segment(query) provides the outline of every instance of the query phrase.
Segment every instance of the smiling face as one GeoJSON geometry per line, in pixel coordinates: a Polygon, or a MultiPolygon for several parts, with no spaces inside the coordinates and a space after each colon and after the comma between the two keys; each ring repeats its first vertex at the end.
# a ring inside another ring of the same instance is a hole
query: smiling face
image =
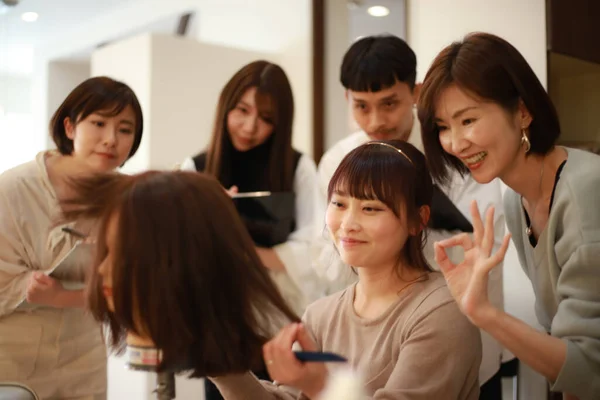
{"type": "Polygon", "coordinates": [[[257,87],[250,87],[243,95],[240,100],[232,110],[227,115],[227,129],[229,133],[231,141],[235,149],[242,152],[251,150],[265,142],[273,133],[274,127],[271,116],[260,111],[256,101],[257,93],[257,87]]]}
{"type": "Polygon", "coordinates": [[[398,218],[390,208],[380,201],[355,198],[341,192],[335,191],[332,196],[326,212],[326,221],[329,232],[342,259],[346,264],[361,268],[380,269],[393,268],[398,264],[403,248],[408,236],[408,227],[404,218],[398,218]]]}
{"type": "Polygon", "coordinates": [[[389,140],[396,139],[407,140],[413,125],[413,105],[416,99],[416,91],[419,91],[417,86],[413,92],[407,83],[397,81],[394,85],[376,92],[360,92],[348,90],[348,94],[352,109],[353,116],[360,128],[367,133],[371,140],[389,140]]]}
{"type": "Polygon", "coordinates": [[[71,156],[94,172],[106,172],[116,169],[126,161],[131,151],[135,139],[136,125],[136,120],[134,112],[131,106],[127,106],[118,115],[110,116],[101,111],[93,112],[85,118],[75,123],[67,117],[64,122],[66,136],[73,141],[73,150],[71,156]]]}
{"type": "Polygon", "coordinates": [[[436,122],[439,132],[439,139],[444,151],[460,159],[469,169],[474,179],[480,183],[488,183],[497,177],[501,178],[514,168],[520,158],[524,157],[525,153],[521,143],[522,129],[527,129],[532,119],[522,105],[515,113],[510,113],[496,103],[477,100],[474,96],[470,96],[453,83],[442,91],[435,105],[435,114],[436,122]]]}

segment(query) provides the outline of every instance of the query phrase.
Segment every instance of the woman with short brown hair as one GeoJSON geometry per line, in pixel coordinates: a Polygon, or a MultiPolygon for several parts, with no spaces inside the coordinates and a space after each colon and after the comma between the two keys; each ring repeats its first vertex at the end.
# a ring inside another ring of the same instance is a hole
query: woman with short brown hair
{"type": "MultiPolygon", "coordinates": [[[[71,179],[95,173],[115,170],[135,154],[142,138],[143,122],[141,107],[134,92],[125,84],[106,77],[95,77],[84,81],[71,92],[56,111],[50,124],[50,134],[58,149],[40,152],[34,160],[0,174],[0,379],[19,382],[32,387],[41,398],[102,399],[106,398],[106,351],[98,325],[83,308],[85,304],[83,290],[66,290],[60,282],[65,280],[82,279],[88,269],[88,265],[77,265],[52,277],[47,275],[53,268],[74,246],[78,238],[63,231],[55,222],[64,211],[60,202],[73,194],[69,184],[71,179]]],[[[86,225],[76,224],[77,230],[87,233],[86,225]]]]}
{"type": "Polygon", "coordinates": [[[487,273],[497,263],[490,259],[490,249],[482,238],[490,234],[493,224],[483,225],[476,206],[472,210],[474,220],[478,222],[474,240],[465,235],[439,242],[436,257],[461,308],[471,321],[489,333],[517,357],[550,380],[553,391],[577,396],[581,400],[600,398],[600,274],[598,270],[600,255],[600,215],[597,204],[600,188],[600,157],[591,153],[555,145],[561,131],[557,113],[548,95],[523,56],[508,42],[492,34],[474,33],[442,50],[433,62],[424,80],[418,107],[427,158],[435,178],[443,182],[450,168],[469,173],[478,183],[487,183],[499,177],[508,187],[504,200],[505,217],[522,266],[532,282],[536,298],[536,316],[547,333],[539,332],[490,304],[486,289],[487,273]],[[447,259],[443,248],[461,246],[467,251],[464,263],[455,266],[447,259]]]}

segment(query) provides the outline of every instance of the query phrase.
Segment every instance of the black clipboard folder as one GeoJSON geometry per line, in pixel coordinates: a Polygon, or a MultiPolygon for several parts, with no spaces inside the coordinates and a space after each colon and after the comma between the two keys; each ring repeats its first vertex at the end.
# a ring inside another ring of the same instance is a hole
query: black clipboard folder
{"type": "Polygon", "coordinates": [[[292,192],[274,192],[262,191],[260,192],[254,192],[238,193],[232,196],[235,205],[250,235],[257,246],[270,248],[278,244],[284,243],[288,237],[295,229],[295,194],[292,192]]]}
{"type": "Polygon", "coordinates": [[[428,225],[429,229],[452,231],[473,232],[473,227],[469,220],[464,215],[438,186],[434,184],[430,219],[428,225]]]}

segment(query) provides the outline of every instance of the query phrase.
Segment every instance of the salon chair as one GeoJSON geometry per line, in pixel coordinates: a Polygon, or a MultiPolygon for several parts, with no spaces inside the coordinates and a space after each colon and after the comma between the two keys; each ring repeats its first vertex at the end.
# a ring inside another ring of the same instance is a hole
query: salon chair
{"type": "Polygon", "coordinates": [[[0,400],[40,400],[34,391],[26,385],[14,382],[0,382],[0,400]]]}

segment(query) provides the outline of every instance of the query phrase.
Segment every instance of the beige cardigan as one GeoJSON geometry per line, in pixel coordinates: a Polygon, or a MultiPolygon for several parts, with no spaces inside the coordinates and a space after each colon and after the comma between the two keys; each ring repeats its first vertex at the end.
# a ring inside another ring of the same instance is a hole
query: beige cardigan
{"type": "MultiPolygon", "coordinates": [[[[0,175],[0,379],[24,383],[32,387],[41,398],[58,397],[58,398],[92,396],[97,399],[106,397],[106,348],[101,337],[100,327],[87,312],[81,309],[60,309],[20,304],[24,298],[27,285],[33,271],[48,269],[74,245],[75,239],[61,231],[61,227],[51,227],[60,210],[54,190],[50,182],[45,164],[46,152],[42,152],[32,161],[16,167],[0,175]]],[[[72,271],[79,275],[83,271],[72,271]]]]}

